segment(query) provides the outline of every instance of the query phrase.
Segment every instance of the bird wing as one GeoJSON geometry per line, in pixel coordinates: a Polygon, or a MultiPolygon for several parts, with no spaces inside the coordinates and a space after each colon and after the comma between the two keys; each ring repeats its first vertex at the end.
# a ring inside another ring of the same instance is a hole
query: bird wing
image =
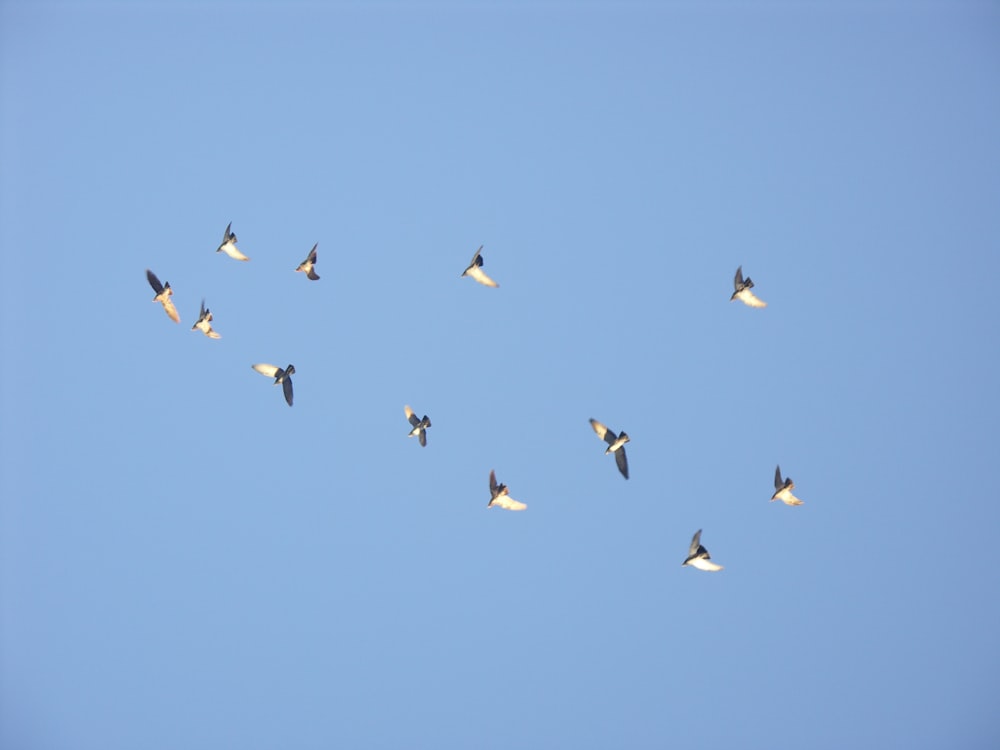
{"type": "Polygon", "coordinates": [[[250,259],[244,254],[231,242],[224,244],[222,249],[231,258],[241,261],[247,261],[250,259]]]}
{"type": "Polygon", "coordinates": [[[777,465],[775,473],[774,484],[776,490],[780,490],[784,485],[784,483],[781,477],[780,469],[780,465],[777,465]]]}
{"type": "Polygon", "coordinates": [[[224,244],[230,239],[231,235],[231,221],[227,226],[226,230],[225,230],[222,244],[224,244]]]}
{"type": "Polygon", "coordinates": [[[317,253],[318,243],[316,243],[311,250],[307,257],[306,261],[313,263],[317,262],[317,253]]]}
{"type": "Polygon", "coordinates": [[[498,488],[498,484],[495,475],[495,470],[491,470],[490,474],[489,483],[491,495],[495,496],[497,492],[498,488]]]}
{"type": "Polygon", "coordinates": [[[280,368],[270,364],[261,363],[259,364],[253,364],[252,368],[259,373],[270,378],[276,377],[280,368]]]}
{"type": "Polygon", "coordinates": [[[412,409],[407,404],[404,408],[404,411],[408,420],[411,425],[415,427],[420,424],[420,420],[416,416],[412,409]]]}
{"type": "Polygon", "coordinates": [[[418,438],[419,442],[422,447],[426,447],[427,443],[426,431],[425,429],[421,429],[418,434],[418,438]]]}
{"type": "Polygon", "coordinates": [[[282,382],[284,397],[287,403],[291,407],[293,404],[293,389],[291,377],[286,376],[282,382]]]}
{"type": "Polygon", "coordinates": [[[175,305],[171,299],[168,297],[160,301],[162,302],[163,308],[170,319],[176,323],[180,323],[180,317],[175,305]]]}
{"type": "Polygon", "coordinates": [[[614,453],[618,469],[625,479],[629,479],[629,472],[627,459],[624,446],[613,452],[614,453]]]}
{"type": "Polygon", "coordinates": [[[163,286],[158,278],[151,270],[147,269],[146,272],[147,281],[157,295],[161,294],[164,290],[163,286]]]}
{"type": "Polygon", "coordinates": [[[758,308],[762,308],[766,307],[766,303],[755,296],[749,288],[741,289],[737,294],[737,298],[739,299],[745,304],[751,307],[758,308]]]}
{"type": "Polygon", "coordinates": [[[474,254],[470,263],[470,267],[482,266],[482,262],[483,261],[479,260],[481,252],[483,245],[480,245],[474,254]]]}
{"type": "Polygon", "coordinates": [[[485,273],[480,266],[471,266],[466,273],[478,282],[488,287],[497,288],[498,284],[485,273]]]}
{"type": "Polygon", "coordinates": [[[526,509],[527,505],[513,499],[508,495],[503,495],[494,499],[493,504],[505,509],[513,511],[518,511],[526,509]]]}
{"type": "Polygon", "coordinates": [[[694,535],[691,542],[689,549],[688,557],[690,558],[694,557],[697,552],[700,545],[700,537],[703,530],[698,530],[694,535]]]}
{"type": "Polygon", "coordinates": [[[734,288],[738,291],[743,284],[742,266],[739,266],[734,277],[734,288]]]}
{"type": "Polygon", "coordinates": [[[612,432],[602,423],[595,419],[591,418],[589,421],[596,434],[603,440],[609,444],[613,444],[617,436],[612,432]]]}

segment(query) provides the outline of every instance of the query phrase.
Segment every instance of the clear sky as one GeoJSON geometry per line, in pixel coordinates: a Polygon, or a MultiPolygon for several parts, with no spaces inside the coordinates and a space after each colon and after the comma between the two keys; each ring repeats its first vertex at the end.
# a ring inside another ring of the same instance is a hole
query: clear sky
{"type": "Polygon", "coordinates": [[[997,571],[1000,348],[998,220],[1000,201],[1000,5],[986,2],[382,3],[4,2],[0,13],[0,745],[9,750],[288,748],[996,748],[1000,743],[1000,575],[997,571]],[[587,418],[629,433],[630,480],[622,480],[587,418]],[[296,365],[294,408],[250,364],[296,365]],[[180,326],[153,303],[145,268],[173,286],[180,326]],[[680,567],[696,529],[723,572],[680,567]],[[487,509],[491,468],[527,511],[487,509]],[[728,301],[740,263],[767,309],[728,301]],[[426,449],[406,434],[405,403],[433,420],[426,449]],[[480,243],[496,290],[459,277],[480,243]],[[805,505],[769,503],[778,462],[805,505]],[[203,297],[214,313],[217,342],[190,330],[203,297]],[[230,220],[247,264],[215,253],[230,220]],[[292,272],[318,241],[318,283],[292,272]]]}

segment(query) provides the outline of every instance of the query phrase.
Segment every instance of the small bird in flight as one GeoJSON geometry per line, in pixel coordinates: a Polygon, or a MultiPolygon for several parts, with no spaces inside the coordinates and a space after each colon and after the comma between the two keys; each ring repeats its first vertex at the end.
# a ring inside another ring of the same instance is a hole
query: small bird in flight
{"type": "Polygon", "coordinates": [[[630,438],[624,431],[618,434],[606,427],[603,423],[591,418],[589,421],[596,434],[608,444],[605,454],[614,453],[617,465],[620,472],[625,479],[629,478],[628,462],[624,447],[625,443],[630,442],[630,438]]]}
{"type": "Polygon", "coordinates": [[[231,221],[225,231],[223,241],[218,248],[216,252],[223,252],[233,259],[241,261],[247,261],[250,259],[242,253],[236,246],[237,238],[235,234],[231,232],[231,221]]]}
{"type": "Polygon", "coordinates": [[[431,422],[427,414],[421,419],[417,417],[409,405],[405,405],[404,410],[407,418],[413,429],[409,432],[408,436],[412,437],[414,436],[418,437],[421,446],[425,448],[427,444],[426,429],[431,427],[431,422]]]}
{"type": "Polygon", "coordinates": [[[700,570],[712,572],[722,570],[723,566],[711,562],[710,554],[705,547],[700,544],[700,537],[703,530],[698,530],[694,535],[691,542],[687,559],[682,564],[682,566],[691,566],[700,570]]]}
{"type": "Polygon", "coordinates": [[[481,284],[495,288],[499,285],[493,280],[482,270],[483,262],[483,258],[481,252],[483,246],[481,245],[474,255],[470,264],[461,276],[469,276],[481,284]]]}
{"type": "Polygon", "coordinates": [[[197,322],[193,325],[191,330],[199,330],[203,332],[205,336],[214,339],[218,339],[222,337],[210,326],[213,319],[212,313],[205,306],[204,298],[201,303],[199,316],[197,322]]]}
{"type": "Polygon", "coordinates": [[[490,489],[491,497],[487,507],[498,506],[505,509],[513,511],[520,511],[526,509],[527,505],[515,500],[509,496],[506,484],[498,484],[495,475],[495,471],[491,469],[490,476],[490,489]]]}
{"type": "Polygon", "coordinates": [[[274,378],[274,384],[282,384],[284,396],[287,403],[290,407],[293,405],[293,392],[292,381],[290,376],[295,373],[294,365],[290,364],[284,369],[268,364],[253,364],[252,368],[259,373],[265,376],[274,378]]]}
{"type": "Polygon", "coordinates": [[[170,298],[174,294],[168,281],[166,284],[161,284],[158,278],[151,270],[147,269],[146,274],[148,282],[156,294],[152,301],[161,303],[168,317],[176,323],[180,323],[180,317],[174,304],[170,298]]]}
{"type": "Polygon", "coordinates": [[[766,303],[758,298],[750,291],[754,284],[752,280],[748,277],[744,280],[742,273],[742,267],[739,266],[734,278],[734,291],[731,297],[731,301],[738,299],[747,305],[756,308],[761,308],[766,307],[766,303]]]}
{"type": "Polygon", "coordinates": [[[770,501],[780,500],[787,505],[792,506],[802,505],[803,501],[794,496],[791,491],[795,486],[793,481],[789,476],[782,480],[780,469],[780,465],[776,466],[774,483],[775,487],[775,492],[770,501]]]}
{"type": "Polygon", "coordinates": [[[297,272],[304,272],[310,280],[319,280],[320,278],[315,272],[314,267],[317,261],[317,253],[318,243],[316,243],[305,260],[301,262],[295,270],[297,272]]]}

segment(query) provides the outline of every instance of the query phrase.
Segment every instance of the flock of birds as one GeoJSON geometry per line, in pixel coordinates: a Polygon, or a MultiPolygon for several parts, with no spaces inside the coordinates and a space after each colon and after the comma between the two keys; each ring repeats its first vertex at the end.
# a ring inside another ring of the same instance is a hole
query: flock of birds
{"type": "MultiPolygon", "coordinates": [[[[630,478],[625,444],[631,441],[625,430],[617,433],[592,417],[589,422],[597,436],[607,444],[604,455],[613,454],[619,471],[625,479],[630,478]]],[[[291,377],[295,372],[294,365],[289,364],[284,368],[265,363],[256,363],[250,366],[257,372],[273,380],[274,385],[282,384],[282,391],[289,408],[293,405],[293,387],[291,377]]],[[[687,556],[682,565],[713,573],[724,567],[712,561],[709,552],[701,543],[701,529],[693,535],[687,556]]],[[[168,317],[176,323],[180,323],[180,316],[172,299],[173,291],[168,281],[161,283],[155,273],[146,269],[147,280],[155,293],[153,301],[161,304],[168,317]]],[[[489,477],[490,498],[487,507],[495,506],[512,511],[526,510],[527,505],[510,497],[507,485],[497,481],[495,471],[491,470],[489,477]]],[[[741,265],[734,276],[734,289],[730,301],[739,300],[751,308],[763,308],[767,305],[751,291],[755,285],[749,276],[744,278],[741,265]]],[[[802,505],[802,501],[793,495],[794,483],[790,477],[782,477],[780,465],[775,470],[774,484],[775,490],[770,501],[779,500],[789,506],[802,505]]],[[[410,406],[405,405],[404,413],[411,427],[408,436],[417,437],[422,448],[427,446],[427,430],[433,425],[428,416],[418,417],[410,406]]],[[[495,288],[499,286],[483,269],[482,244],[476,251],[469,265],[460,276],[470,277],[484,286],[495,288]]],[[[217,251],[239,261],[251,260],[237,248],[237,238],[229,222],[217,251]]],[[[211,326],[213,316],[202,298],[198,319],[192,327],[212,339],[222,338],[211,326]]],[[[294,271],[304,273],[309,280],[320,280],[315,270],[318,242],[294,271]]]]}

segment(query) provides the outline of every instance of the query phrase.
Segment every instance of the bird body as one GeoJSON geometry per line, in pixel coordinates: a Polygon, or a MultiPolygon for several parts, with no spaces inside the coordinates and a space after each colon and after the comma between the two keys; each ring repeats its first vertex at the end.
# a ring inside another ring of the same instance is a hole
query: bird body
{"type": "Polygon", "coordinates": [[[233,259],[241,261],[247,261],[250,259],[240,251],[236,246],[237,238],[235,234],[231,231],[231,221],[225,231],[223,241],[218,248],[216,252],[223,252],[233,259]]]}
{"type": "Polygon", "coordinates": [[[774,482],[775,488],[775,492],[772,496],[771,501],[780,500],[787,505],[792,506],[802,505],[803,502],[792,494],[795,485],[790,476],[782,479],[780,469],[780,464],[776,468],[774,482]]]}
{"type": "Polygon", "coordinates": [[[629,436],[623,430],[619,435],[608,428],[602,423],[592,418],[589,421],[596,434],[608,444],[604,454],[614,453],[617,465],[620,472],[625,479],[629,479],[629,473],[627,457],[624,447],[625,443],[630,442],[629,436]]]}
{"type": "Polygon", "coordinates": [[[213,319],[212,313],[205,306],[204,298],[201,303],[199,316],[197,322],[193,325],[191,330],[199,330],[203,332],[205,336],[214,339],[218,339],[222,337],[210,326],[213,319]]]}
{"type": "Polygon", "coordinates": [[[180,323],[180,316],[172,300],[173,291],[170,286],[169,282],[161,284],[158,278],[151,270],[147,269],[146,274],[147,280],[154,291],[155,295],[152,301],[161,303],[168,317],[176,323],[180,323]]]}
{"type": "Polygon", "coordinates": [[[482,268],[483,264],[483,259],[481,252],[483,246],[481,245],[475,253],[469,266],[463,272],[461,276],[469,276],[481,284],[495,288],[499,285],[485,273],[482,268]]]}
{"type": "Polygon", "coordinates": [[[513,511],[520,511],[526,509],[527,505],[515,500],[509,496],[508,487],[504,484],[498,483],[495,476],[495,471],[491,469],[489,482],[491,495],[488,507],[498,506],[505,509],[513,511]]]}
{"type": "Polygon", "coordinates": [[[293,404],[293,392],[292,381],[290,376],[295,373],[294,365],[290,364],[284,369],[268,364],[252,364],[252,369],[265,376],[274,378],[274,384],[282,384],[284,397],[290,408],[293,404]]]}
{"type": "Polygon", "coordinates": [[[316,243],[305,260],[301,262],[295,270],[297,272],[304,272],[309,280],[319,280],[320,278],[315,272],[314,267],[317,261],[317,253],[318,243],[316,243]]]}
{"type": "Polygon", "coordinates": [[[703,530],[698,530],[694,535],[691,542],[688,555],[682,566],[690,566],[700,570],[711,572],[722,570],[723,566],[717,564],[712,562],[708,551],[700,542],[700,537],[703,530]]]}
{"type": "Polygon", "coordinates": [[[766,303],[755,296],[751,290],[754,286],[753,281],[748,277],[744,278],[742,274],[742,267],[739,266],[734,278],[734,291],[731,297],[730,302],[738,299],[748,306],[756,308],[761,308],[766,307],[766,303]]]}
{"type": "Polygon", "coordinates": [[[411,437],[418,437],[421,447],[426,447],[427,443],[426,433],[426,429],[431,427],[431,422],[428,416],[424,415],[422,419],[417,417],[409,405],[405,405],[404,411],[409,422],[412,426],[411,431],[407,435],[411,437]]]}

